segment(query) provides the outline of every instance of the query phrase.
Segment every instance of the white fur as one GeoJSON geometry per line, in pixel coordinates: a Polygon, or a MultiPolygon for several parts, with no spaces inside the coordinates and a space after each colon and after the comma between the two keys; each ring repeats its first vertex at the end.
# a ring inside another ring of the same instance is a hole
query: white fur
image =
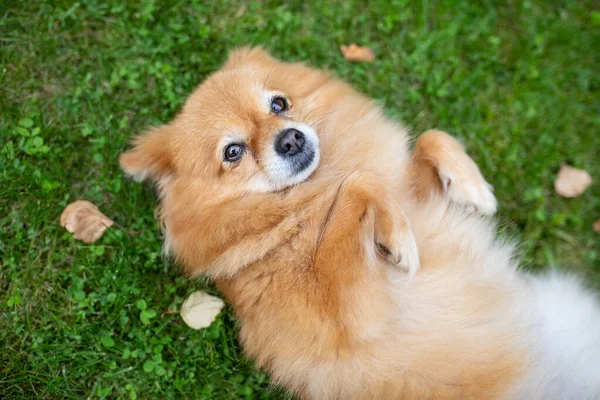
{"type": "Polygon", "coordinates": [[[257,175],[249,184],[251,191],[260,192],[267,192],[278,191],[290,186],[300,183],[304,181],[311,176],[318,166],[320,161],[319,139],[314,129],[303,123],[289,122],[286,124],[286,128],[294,128],[304,133],[306,142],[314,149],[314,156],[310,165],[302,171],[298,173],[294,171],[288,161],[280,156],[276,153],[273,145],[271,145],[263,152],[263,167],[265,174],[257,175]]]}
{"type": "Polygon", "coordinates": [[[517,384],[508,398],[515,399],[576,399],[581,400],[600,399],[600,307],[596,296],[585,289],[579,280],[572,276],[553,272],[547,275],[524,277],[529,293],[526,304],[521,305],[528,309],[531,329],[529,339],[532,345],[532,367],[530,372],[517,384]]]}

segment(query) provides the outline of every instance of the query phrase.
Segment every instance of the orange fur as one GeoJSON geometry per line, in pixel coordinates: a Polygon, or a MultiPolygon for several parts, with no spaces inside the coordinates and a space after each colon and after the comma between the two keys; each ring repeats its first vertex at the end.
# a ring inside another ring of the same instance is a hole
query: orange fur
{"type": "Polygon", "coordinates": [[[456,221],[468,219],[470,224],[477,224],[478,219],[447,208],[443,193],[437,170],[447,162],[456,171],[468,156],[444,135],[427,135],[418,141],[412,162],[407,148],[408,136],[404,128],[386,119],[375,104],[342,82],[300,64],[285,64],[256,49],[241,49],[232,54],[222,70],[211,76],[191,95],[180,114],[165,127],[153,130],[136,140],[132,151],[121,156],[121,166],[131,174],[147,174],[158,183],[161,199],[161,218],[166,230],[167,245],[191,276],[209,275],[233,306],[241,325],[241,341],[246,352],[278,382],[301,398],[322,399],[378,398],[479,399],[500,397],[523,368],[525,355],[513,332],[488,317],[505,309],[506,292],[468,279],[470,257],[478,257],[477,248],[457,254],[470,232],[452,234],[456,221]],[[314,126],[320,139],[321,163],[309,180],[280,191],[257,192],[252,185],[264,175],[263,164],[274,135],[290,119],[314,126]],[[292,103],[289,114],[284,118],[266,113],[257,97],[264,90],[282,91],[292,103]],[[240,135],[250,149],[236,165],[223,164],[220,144],[226,134],[240,135]],[[396,266],[407,253],[407,243],[414,238],[419,247],[421,270],[410,284],[396,266]],[[452,165],[448,153],[460,152],[463,156],[452,165]],[[390,254],[378,251],[377,242],[389,250],[390,254]]]}

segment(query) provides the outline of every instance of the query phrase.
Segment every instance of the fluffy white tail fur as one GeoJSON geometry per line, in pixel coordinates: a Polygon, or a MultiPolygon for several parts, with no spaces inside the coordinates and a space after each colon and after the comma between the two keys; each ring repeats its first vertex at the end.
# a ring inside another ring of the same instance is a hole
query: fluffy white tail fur
{"type": "Polygon", "coordinates": [[[576,399],[581,400],[600,399],[600,304],[596,296],[584,287],[576,277],[556,272],[538,276],[525,276],[530,292],[531,339],[534,350],[533,368],[516,387],[510,398],[515,399],[576,399]]]}

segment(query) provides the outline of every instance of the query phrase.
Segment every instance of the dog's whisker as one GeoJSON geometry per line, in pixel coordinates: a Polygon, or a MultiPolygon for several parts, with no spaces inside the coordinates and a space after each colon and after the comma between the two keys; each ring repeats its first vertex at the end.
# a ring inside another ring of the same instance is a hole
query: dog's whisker
{"type": "Polygon", "coordinates": [[[307,101],[304,101],[302,105],[302,108],[299,114],[300,115],[299,120],[302,121],[304,120],[303,114],[305,107],[307,103],[307,101]]]}
{"type": "Polygon", "coordinates": [[[314,126],[319,124],[323,122],[327,117],[334,113],[339,112],[339,110],[335,110],[321,116],[317,119],[313,121],[313,122],[309,124],[310,127],[314,127],[314,126]]]}
{"type": "Polygon", "coordinates": [[[260,170],[256,170],[248,179],[246,179],[242,186],[246,185],[260,170]]]}
{"type": "MultiPolygon", "coordinates": [[[[323,91],[320,91],[316,92],[316,96],[314,93],[311,95],[306,99],[306,103],[310,102],[308,101],[314,102],[322,95],[323,91]]],[[[306,116],[306,118],[314,111],[321,108],[329,106],[331,104],[324,104],[324,105],[317,107],[313,108],[306,116]]]]}
{"type": "Polygon", "coordinates": [[[314,111],[321,109],[325,107],[329,107],[330,105],[331,104],[327,104],[317,107],[314,108],[310,110],[304,118],[302,118],[303,120],[308,118],[314,111]]]}
{"type": "Polygon", "coordinates": [[[274,66],[269,72],[266,77],[264,82],[263,83],[263,91],[266,90],[266,86],[269,79],[271,75],[275,68],[274,66]]]}

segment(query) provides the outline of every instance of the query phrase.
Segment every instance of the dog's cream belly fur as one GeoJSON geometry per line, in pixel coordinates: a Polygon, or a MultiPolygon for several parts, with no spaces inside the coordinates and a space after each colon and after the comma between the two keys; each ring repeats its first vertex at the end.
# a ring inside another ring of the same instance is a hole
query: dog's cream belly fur
{"type": "MultiPolygon", "coordinates": [[[[422,254],[422,270],[408,283],[406,276],[390,267],[388,290],[396,301],[396,314],[390,317],[390,331],[369,332],[373,340],[351,359],[333,363],[322,363],[309,368],[306,382],[312,399],[339,398],[500,398],[526,367],[527,344],[519,340],[528,330],[517,311],[523,283],[510,261],[511,249],[496,245],[489,223],[476,217],[465,217],[459,210],[445,212],[443,206],[431,204],[431,210],[426,206],[411,214],[422,254]],[[457,252],[457,246],[461,247],[462,257],[446,257],[457,252]],[[469,238],[477,234],[475,245],[469,245],[469,238]],[[437,230],[428,229],[433,223],[441,228],[437,230]],[[321,392],[334,389],[333,393],[321,392]]],[[[295,361],[293,369],[302,363],[295,361]]],[[[367,302],[369,293],[363,293],[367,302]]]]}
{"type": "MultiPolygon", "coordinates": [[[[551,399],[598,399],[600,392],[600,351],[597,346],[600,335],[599,307],[594,298],[583,290],[578,282],[563,276],[535,277],[517,270],[511,246],[499,243],[495,238],[494,229],[488,221],[476,216],[464,216],[460,210],[445,210],[437,205],[420,207],[411,214],[423,257],[422,270],[410,283],[402,273],[389,268],[390,283],[388,289],[397,303],[397,314],[392,322],[393,330],[383,328],[386,324],[378,325],[378,331],[368,331],[372,341],[351,358],[335,362],[316,362],[308,359],[278,360],[276,368],[279,372],[305,370],[304,381],[286,383],[305,387],[309,397],[317,399],[342,398],[362,398],[551,399]],[[429,226],[433,224],[441,227],[434,236],[429,226]],[[462,380],[469,373],[473,379],[469,384],[462,380]],[[457,257],[456,246],[462,247],[457,257]]],[[[299,374],[282,373],[283,380],[299,374]]]]}
{"type": "MultiPolygon", "coordinates": [[[[489,397],[512,399],[600,399],[600,308],[595,297],[583,289],[580,283],[566,276],[554,275],[547,277],[535,276],[519,271],[513,257],[513,246],[496,241],[495,228],[489,220],[475,216],[466,216],[461,210],[443,207],[437,202],[410,206],[405,179],[406,164],[408,160],[407,133],[403,127],[389,122],[389,128],[373,132],[368,129],[370,120],[366,117],[356,124],[356,130],[336,151],[350,155],[335,157],[335,163],[323,166],[341,171],[367,170],[376,172],[397,195],[410,217],[420,251],[422,269],[410,283],[401,272],[391,268],[392,291],[400,309],[397,327],[403,331],[401,344],[387,337],[369,353],[368,360],[358,357],[354,362],[322,365],[313,369],[307,382],[314,398],[328,398],[327,393],[316,393],[327,385],[318,384],[323,380],[343,379],[335,387],[347,389],[348,395],[361,392],[354,386],[362,382],[361,375],[368,374],[371,363],[388,365],[387,369],[401,380],[403,375],[413,373],[410,360],[419,351],[426,360],[428,351],[439,352],[445,341],[439,332],[445,332],[454,341],[447,343],[447,363],[456,363],[454,371],[460,370],[461,362],[472,367],[485,360],[477,357],[500,349],[496,356],[509,358],[515,371],[507,371],[506,382],[489,397]],[[381,146],[368,146],[378,152],[360,158],[361,164],[351,158],[363,140],[382,142],[381,146]],[[415,331],[415,343],[406,343],[406,332],[415,331]]],[[[431,373],[432,394],[445,377],[451,381],[453,376],[441,377],[439,371],[453,371],[452,367],[444,365],[431,373]]],[[[381,118],[374,112],[373,119],[381,118]]]]}
{"type": "Polygon", "coordinates": [[[432,309],[454,297],[477,286],[490,288],[480,292],[480,304],[500,302],[495,311],[490,312],[479,322],[474,321],[481,318],[476,312],[465,314],[463,319],[454,317],[455,329],[466,329],[467,325],[479,323],[487,325],[490,344],[493,348],[496,335],[505,332],[522,355],[522,367],[499,399],[600,399],[600,307],[596,297],[585,289],[577,279],[557,273],[537,276],[518,270],[512,246],[503,244],[496,239],[494,226],[484,218],[472,216],[464,217],[459,210],[446,212],[440,207],[418,207],[410,213],[422,258],[422,269],[411,284],[405,284],[398,277],[398,298],[401,303],[414,305],[414,315],[424,315],[428,306],[432,309]],[[438,270],[429,274],[430,267],[438,270]]]}
{"type": "MultiPolygon", "coordinates": [[[[490,313],[479,322],[486,325],[486,331],[494,334],[489,337],[490,345],[494,347],[495,335],[504,333],[510,336],[516,349],[522,353],[522,368],[500,398],[513,399],[600,399],[600,308],[596,297],[585,289],[576,278],[556,273],[538,276],[517,270],[512,246],[501,244],[495,237],[495,228],[485,219],[473,216],[464,217],[459,210],[444,212],[442,207],[419,207],[410,213],[422,257],[422,270],[410,284],[402,283],[402,277],[397,278],[399,303],[410,305],[416,315],[427,315],[427,307],[447,313],[439,306],[475,286],[489,287],[489,291],[481,291],[480,304],[501,302],[496,310],[490,313]],[[448,257],[455,246],[461,247],[452,258],[448,257]],[[428,258],[434,263],[445,259],[450,261],[431,265],[428,258]],[[439,270],[429,273],[430,266],[439,270]]],[[[454,317],[455,329],[465,329],[482,317],[475,312],[463,315],[464,319],[454,317]]]]}

